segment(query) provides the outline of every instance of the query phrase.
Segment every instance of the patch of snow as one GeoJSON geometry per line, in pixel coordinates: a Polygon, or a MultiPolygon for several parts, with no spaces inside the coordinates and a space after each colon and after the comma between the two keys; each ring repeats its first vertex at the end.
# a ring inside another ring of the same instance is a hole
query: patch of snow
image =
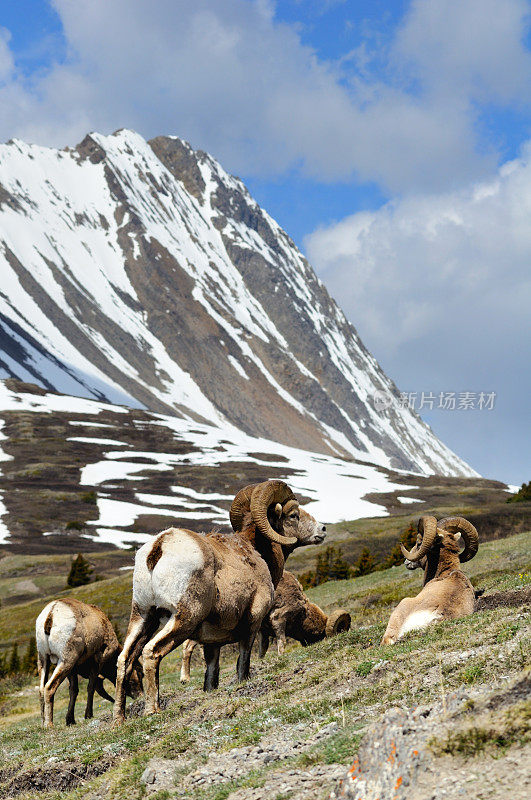
{"type": "Polygon", "coordinates": [[[236,358],[229,354],[228,359],[231,364],[234,368],[244,379],[249,380],[249,377],[239,362],[236,358]]]}
{"type": "MultiPolygon", "coordinates": [[[[0,543],[5,543],[10,536],[10,532],[7,526],[3,521],[3,517],[7,514],[7,510],[3,502],[3,497],[0,493],[0,543]]],[[[12,456],[4,453],[0,445],[0,461],[6,461],[12,459],[12,456]]],[[[7,439],[2,430],[5,424],[4,420],[0,419],[0,441],[7,439]]],[[[0,470],[0,475],[2,474],[0,470]]]]}
{"type": "Polygon", "coordinates": [[[406,504],[413,504],[421,502],[423,502],[422,500],[414,498],[402,496],[397,496],[397,498],[401,503],[406,504]]]}
{"type": "Polygon", "coordinates": [[[10,391],[4,383],[0,380],[0,411],[10,410],[21,411],[48,412],[59,411],[69,413],[92,414],[98,414],[102,411],[110,411],[123,414],[129,413],[129,409],[124,407],[83,398],[56,394],[47,394],[42,396],[29,393],[17,393],[10,391]]]}
{"type": "Polygon", "coordinates": [[[114,445],[124,447],[130,447],[131,445],[117,440],[101,438],[81,437],[69,437],[67,441],[74,441],[78,442],[85,443],[108,445],[114,445]]]}
{"type": "Polygon", "coordinates": [[[103,454],[109,460],[104,460],[89,464],[81,469],[80,484],[96,486],[109,480],[141,480],[141,477],[134,478],[134,473],[141,472],[147,469],[151,471],[164,471],[173,468],[168,464],[150,464],[122,461],[112,461],[113,452],[103,454]]]}

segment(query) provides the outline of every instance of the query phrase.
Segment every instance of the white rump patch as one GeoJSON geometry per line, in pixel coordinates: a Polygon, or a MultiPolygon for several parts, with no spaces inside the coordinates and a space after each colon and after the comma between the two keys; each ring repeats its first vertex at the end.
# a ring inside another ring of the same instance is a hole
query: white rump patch
{"type": "Polygon", "coordinates": [[[65,649],[73,633],[76,626],[76,621],[74,613],[68,605],[59,601],[53,601],[45,606],[39,615],[36,621],[36,639],[38,652],[42,656],[49,655],[52,662],[61,660],[65,649]],[[52,611],[52,625],[49,636],[44,633],[44,625],[50,611],[52,611]]]}
{"type": "Polygon", "coordinates": [[[406,619],[399,630],[398,637],[399,639],[409,632],[426,627],[430,622],[439,621],[442,617],[438,612],[431,610],[421,610],[412,612],[406,619]]]}
{"type": "Polygon", "coordinates": [[[133,580],[133,600],[143,612],[153,607],[167,609],[171,614],[176,611],[178,603],[186,592],[193,574],[204,567],[203,554],[193,535],[184,530],[176,529],[171,533],[164,536],[162,547],[162,555],[152,571],[147,566],[146,561],[155,541],[155,537],[139,549],[136,556],[133,580]]]}

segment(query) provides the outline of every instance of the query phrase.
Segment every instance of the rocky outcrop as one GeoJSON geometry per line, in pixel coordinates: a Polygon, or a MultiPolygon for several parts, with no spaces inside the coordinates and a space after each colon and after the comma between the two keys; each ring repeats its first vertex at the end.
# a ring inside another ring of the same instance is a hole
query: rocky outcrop
{"type": "Polygon", "coordinates": [[[529,797],[530,784],[531,746],[522,744],[529,739],[528,709],[524,711],[531,687],[530,674],[525,674],[509,686],[492,690],[485,686],[477,690],[459,690],[431,706],[412,708],[392,708],[377,722],[370,727],[362,742],[356,759],[330,796],[330,800],[438,800],[442,797],[452,800],[467,796],[486,798],[499,798],[501,785],[505,795],[517,800],[529,797]],[[500,760],[496,768],[493,756],[510,748],[511,754],[500,760]]]}

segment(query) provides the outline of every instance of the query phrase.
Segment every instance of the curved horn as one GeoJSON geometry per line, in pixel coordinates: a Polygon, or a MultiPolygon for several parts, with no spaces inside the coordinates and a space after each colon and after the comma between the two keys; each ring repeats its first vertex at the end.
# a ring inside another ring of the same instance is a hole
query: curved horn
{"type": "Polygon", "coordinates": [[[405,558],[411,561],[419,561],[431,548],[435,540],[437,533],[437,521],[435,517],[427,516],[420,518],[418,524],[418,532],[422,537],[420,544],[416,544],[410,552],[401,544],[401,551],[405,558]]]}
{"type": "Polygon", "coordinates": [[[349,613],[342,609],[335,609],[330,615],[327,620],[325,631],[327,638],[350,630],[351,624],[351,617],[349,613]]]}
{"type": "Polygon", "coordinates": [[[448,517],[441,520],[437,523],[438,527],[455,534],[458,530],[463,536],[465,546],[459,557],[461,563],[471,560],[476,555],[479,545],[479,535],[474,525],[464,518],[458,516],[454,517],[448,517]]]}
{"type": "Polygon", "coordinates": [[[252,492],[259,484],[250,484],[239,491],[234,498],[229,513],[231,525],[234,531],[240,531],[243,526],[244,514],[250,511],[250,504],[252,492]]]}
{"type": "Polygon", "coordinates": [[[282,505],[288,500],[295,500],[293,493],[285,482],[278,480],[270,480],[255,486],[251,494],[250,507],[252,517],[259,531],[267,538],[272,541],[282,545],[291,545],[297,542],[297,538],[284,536],[275,532],[271,526],[268,519],[267,512],[270,505],[274,503],[279,503],[282,505]]]}

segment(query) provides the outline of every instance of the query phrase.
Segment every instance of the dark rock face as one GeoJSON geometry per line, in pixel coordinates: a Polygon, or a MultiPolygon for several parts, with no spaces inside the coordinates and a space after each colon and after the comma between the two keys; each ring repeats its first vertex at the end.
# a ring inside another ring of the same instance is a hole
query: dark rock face
{"type": "Polygon", "coordinates": [[[158,137],[147,143],[132,131],[118,131],[109,138],[90,133],[75,149],[52,151],[15,142],[0,148],[0,230],[6,230],[5,242],[0,233],[0,268],[7,276],[0,298],[3,330],[18,331],[18,337],[3,340],[11,358],[0,358],[0,376],[36,381],[46,388],[219,423],[230,422],[244,432],[310,451],[357,458],[393,468],[455,475],[470,473],[469,468],[440,443],[428,427],[409,409],[398,406],[398,391],[364,347],[356,333],[287,234],[255,203],[240,180],[228,175],[214,159],[175,137],[158,137]],[[374,392],[384,392],[394,401],[381,411],[374,408],[374,392]],[[24,239],[13,219],[13,211],[24,217],[24,239]]]}

